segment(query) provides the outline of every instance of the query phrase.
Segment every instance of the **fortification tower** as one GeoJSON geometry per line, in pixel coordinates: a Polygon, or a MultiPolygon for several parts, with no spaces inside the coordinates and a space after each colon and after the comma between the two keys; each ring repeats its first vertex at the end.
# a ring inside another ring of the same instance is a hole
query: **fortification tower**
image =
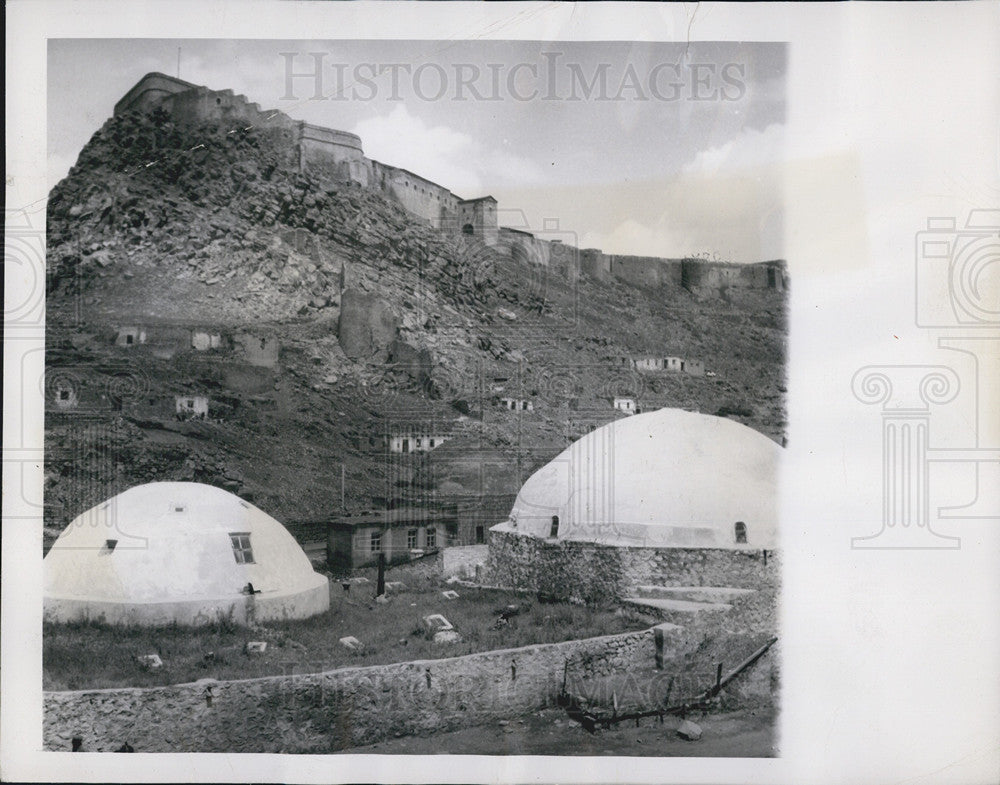
{"type": "Polygon", "coordinates": [[[485,196],[476,199],[459,201],[458,209],[458,223],[462,233],[480,238],[488,246],[497,246],[498,239],[497,200],[491,196],[485,196]]]}

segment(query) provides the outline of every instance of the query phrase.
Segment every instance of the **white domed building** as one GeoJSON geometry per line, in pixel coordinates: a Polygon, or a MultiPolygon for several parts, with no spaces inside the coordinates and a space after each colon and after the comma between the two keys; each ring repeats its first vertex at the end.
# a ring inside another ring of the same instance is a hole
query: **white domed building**
{"type": "Polygon", "coordinates": [[[238,623],[304,618],[327,611],[330,603],[328,578],[314,571],[308,557],[283,525],[245,500],[213,486],[183,482],[159,482],[134,487],[81,514],[61,533],[44,560],[44,616],[50,621],[102,620],[108,623],[155,625],[173,623],[198,625],[229,618],[238,623]]]}
{"type": "Polygon", "coordinates": [[[773,575],[766,562],[778,546],[777,481],[782,448],[761,433],[729,419],[674,409],[665,409],[616,420],[587,434],[530,477],[519,492],[508,519],[490,530],[490,551],[487,568],[491,583],[542,590],[557,596],[588,596],[588,582],[604,584],[597,594],[622,594],[639,584],[747,586],[773,575]]]}

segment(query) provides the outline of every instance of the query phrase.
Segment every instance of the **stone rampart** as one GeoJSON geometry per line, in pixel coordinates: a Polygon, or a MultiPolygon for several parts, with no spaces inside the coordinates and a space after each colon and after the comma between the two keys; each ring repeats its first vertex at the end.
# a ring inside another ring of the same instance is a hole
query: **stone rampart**
{"type": "Polygon", "coordinates": [[[433,227],[457,233],[470,231],[490,246],[499,245],[518,259],[552,268],[553,272],[574,283],[581,272],[595,281],[617,280],[639,288],[653,288],[668,284],[679,284],[698,294],[716,295],[725,288],[785,289],[788,277],[781,261],[744,265],[711,261],[607,254],[596,248],[579,249],[519,230],[501,229],[498,236],[496,202],[490,197],[464,201],[444,187],[416,174],[364,157],[362,139],[351,133],[295,121],[280,111],[267,111],[231,90],[215,91],[158,73],[150,73],[141,79],[115,106],[115,115],[132,110],[147,111],[162,108],[182,122],[218,122],[233,128],[251,128],[274,137],[286,154],[280,165],[310,173],[325,181],[352,183],[384,193],[433,227]]]}

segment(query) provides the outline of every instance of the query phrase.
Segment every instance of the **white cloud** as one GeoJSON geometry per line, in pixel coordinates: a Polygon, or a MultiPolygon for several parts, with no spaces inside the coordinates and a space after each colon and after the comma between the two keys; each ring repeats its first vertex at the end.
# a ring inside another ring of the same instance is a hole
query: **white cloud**
{"type": "Polygon", "coordinates": [[[694,158],[682,168],[683,173],[689,175],[712,176],[731,173],[753,167],[780,165],[785,157],[785,127],[780,124],[772,124],[761,130],[745,127],[734,137],[722,145],[699,151],[694,158]]]}
{"type": "Polygon", "coordinates": [[[471,136],[444,125],[431,126],[421,118],[411,114],[404,105],[398,104],[389,115],[371,117],[358,122],[352,131],[361,137],[366,155],[382,162],[407,169],[466,197],[479,196],[486,190],[506,182],[529,184],[540,180],[540,173],[535,163],[504,149],[488,149],[471,136]]]}
{"type": "Polygon", "coordinates": [[[753,262],[782,257],[783,253],[783,207],[780,181],[770,175],[766,168],[747,168],[741,176],[715,177],[682,177],[668,184],[658,184],[655,191],[656,212],[630,215],[619,213],[610,230],[589,232],[582,235],[585,247],[599,247],[610,253],[658,256],[672,258],[702,254],[728,261],[753,262]]]}

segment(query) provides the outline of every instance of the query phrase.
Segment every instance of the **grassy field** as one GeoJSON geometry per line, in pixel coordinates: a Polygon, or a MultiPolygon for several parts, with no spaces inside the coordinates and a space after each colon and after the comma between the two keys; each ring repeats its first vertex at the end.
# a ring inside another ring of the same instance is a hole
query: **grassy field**
{"type": "Polygon", "coordinates": [[[153,686],[194,681],[201,678],[232,679],[322,671],[335,668],[457,656],[483,651],[618,633],[648,627],[648,619],[615,612],[615,607],[593,608],[563,603],[539,603],[521,593],[456,586],[459,597],[451,601],[442,596],[442,587],[427,585],[390,596],[388,604],[374,602],[374,584],[355,584],[348,594],[339,583],[331,583],[331,610],[311,619],[271,624],[252,630],[225,622],[202,628],[171,626],[152,628],[93,624],[45,624],[43,639],[44,690],[153,686]],[[463,636],[461,642],[438,645],[424,636],[422,617],[441,612],[463,636]],[[515,603],[522,611],[499,630],[493,626],[501,610],[515,603]],[[152,671],[143,670],[136,658],[153,652],[160,656],[164,666],[152,671]],[[245,643],[259,640],[269,643],[263,656],[245,654],[245,643]],[[351,651],[339,644],[340,637],[355,636],[365,645],[362,651],[351,651]]]}

